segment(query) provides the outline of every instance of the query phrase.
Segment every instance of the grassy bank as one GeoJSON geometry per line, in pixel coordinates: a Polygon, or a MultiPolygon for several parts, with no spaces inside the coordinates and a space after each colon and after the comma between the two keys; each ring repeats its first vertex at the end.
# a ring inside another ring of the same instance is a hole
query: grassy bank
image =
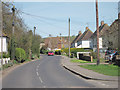
{"type": "Polygon", "coordinates": [[[120,67],[113,65],[106,65],[102,64],[100,65],[96,66],[98,65],[81,65],[79,66],[87,69],[92,70],[99,73],[106,75],[113,76],[118,76],[119,75],[120,76],[118,73],[118,71],[120,68],[120,67]]]}
{"type": "MultiPolygon", "coordinates": [[[[96,63],[97,61],[97,59],[93,59],[93,62],[89,61],[81,60],[76,59],[72,59],[71,62],[76,63],[96,63]]],[[[105,61],[105,60],[101,58],[100,61],[102,63],[106,62],[105,61]]]]}

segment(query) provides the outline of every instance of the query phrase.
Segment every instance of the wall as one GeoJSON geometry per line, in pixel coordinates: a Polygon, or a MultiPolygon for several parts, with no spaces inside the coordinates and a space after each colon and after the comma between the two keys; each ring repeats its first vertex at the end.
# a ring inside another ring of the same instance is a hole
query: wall
{"type": "MultiPolygon", "coordinates": [[[[7,42],[6,37],[3,37],[3,52],[7,52],[7,42]]],[[[1,36],[0,38],[0,53],[1,51],[1,36]]]]}

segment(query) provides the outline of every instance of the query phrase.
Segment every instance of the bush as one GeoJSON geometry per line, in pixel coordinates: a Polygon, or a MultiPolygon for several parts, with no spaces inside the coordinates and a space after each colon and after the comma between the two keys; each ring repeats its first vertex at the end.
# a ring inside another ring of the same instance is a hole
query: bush
{"type": "Polygon", "coordinates": [[[24,49],[20,48],[16,48],[15,51],[15,57],[18,62],[20,62],[26,59],[26,54],[24,49]]]}
{"type": "Polygon", "coordinates": [[[3,58],[9,58],[9,54],[3,53],[3,58]]]}
{"type": "Polygon", "coordinates": [[[57,55],[61,55],[61,50],[56,50],[55,53],[57,55]]]}
{"type": "Polygon", "coordinates": [[[93,56],[93,59],[97,59],[97,53],[92,51],[90,55],[91,56],[93,56]]]}
{"type": "MultiPolygon", "coordinates": [[[[71,48],[70,50],[72,55],[71,57],[74,57],[72,56],[76,57],[77,57],[77,52],[91,52],[91,50],[86,50],[82,48],[71,48]]],[[[68,48],[64,48],[66,49],[62,49],[64,50],[62,51],[66,53],[67,56],[69,53],[69,49],[68,48]]]]}

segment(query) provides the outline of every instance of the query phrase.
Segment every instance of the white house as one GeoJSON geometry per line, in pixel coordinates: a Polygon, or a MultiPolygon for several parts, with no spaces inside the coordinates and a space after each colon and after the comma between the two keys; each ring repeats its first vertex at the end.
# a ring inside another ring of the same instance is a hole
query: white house
{"type": "Polygon", "coordinates": [[[7,44],[8,46],[7,38],[8,38],[5,34],[1,35],[3,36],[2,38],[0,34],[0,53],[2,49],[3,52],[8,52],[7,44]],[[1,47],[2,47],[2,48],[1,49],[1,47]]]}
{"type": "Polygon", "coordinates": [[[77,48],[78,47],[77,42],[80,38],[82,35],[81,31],[79,31],[78,35],[76,37],[72,42],[71,44],[71,48],[77,48]]]}
{"type": "MultiPolygon", "coordinates": [[[[108,46],[106,42],[109,40],[103,36],[107,35],[106,34],[106,30],[110,29],[108,28],[110,27],[106,24],[104,24],[104,21],[101,21],[101,24],[99,28],[99,47],[100,49],[104,49],[105,47],[105,50],[108,46]]],[[[94,50],[96,50],[97,46],[97,32],[96,30],[90,38],[91,42],[91,48],[94,50]]]]}
{"type": "Polygon", "coordinates": [[[86,29],[86,30],[82,35],[77,42],[77,46],[78,44],[77,48],[91,48],[91,43],[90,38],[93,33],[87,26],[86,29]]]}

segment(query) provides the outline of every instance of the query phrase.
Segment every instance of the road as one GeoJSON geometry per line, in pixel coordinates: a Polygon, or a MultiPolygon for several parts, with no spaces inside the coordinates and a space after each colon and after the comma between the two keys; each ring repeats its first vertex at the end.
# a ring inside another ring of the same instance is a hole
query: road
{"type": "Polygon", "coordinates": [[[83,79],[76,76],[62,67],[60,62],[61,58],[60,56],[50,56],[44,55],[43,54],[42,59],[31,62],[23,65],[17,68],[12,71],[3,79],[2,84],[3,88],[90,88],[88,87],[92,88],[95,87],[95,86],[89,83],[83,79]]]}

